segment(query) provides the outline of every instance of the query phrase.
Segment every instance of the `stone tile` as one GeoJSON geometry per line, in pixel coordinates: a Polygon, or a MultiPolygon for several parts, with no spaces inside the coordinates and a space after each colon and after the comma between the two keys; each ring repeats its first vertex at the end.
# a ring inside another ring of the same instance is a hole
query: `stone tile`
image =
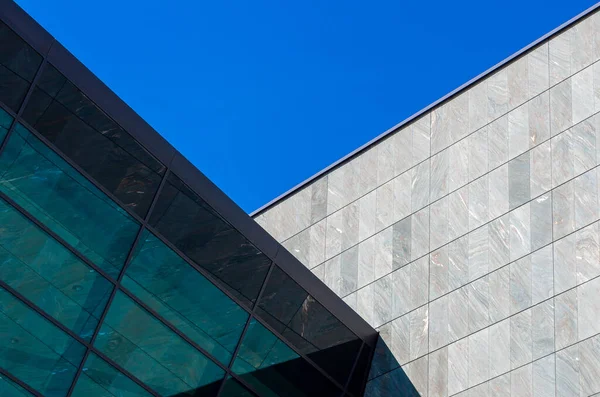
{"type": "Polygon", "coordinates": [[[410,323],[410,359],[414,360],[428,353],[428,337],[429,329],[428,310],[428,306],[424,305],[409,313],[410,323]]]}
{"type": "Polygon", "coordinates": [[[596,278],[577,287],[577,295],[578,309],[577,313],[578,319],[577,323],[578,325],[578,341],[592,336],[600,332],[600,320],[599,316],[600,310],[600,278],[596,278]]]}
{"type": "Polygon", "coordinates": [[[392,320],[392,290],[393,286],[391,274],[374,281],[372,289],[373,291],[372,325],[374,327],[378,327],[392,320]]]}
{"type": "Polygon", "coordinates": [[[391,327],[392,339],[391,350],[395,359],[402,366],[410,360],[410,319],[408,315],[406,315],[391,321],[391,327]]]}
{"type": "Polygon", "coordinates": [[[325,218],[327,214],[328,178],[327,176],[324,176],[312,183],[311,188],[311,219],[310,223],[313,224],[325,218]]]}
{"type": "Polygon", "coordinates": [[[530,205],[531,245],[531,251],[534,251],[548,244],[552,241],[552,196],[548,193],[542,195],[531,201],[530,205]]]}
{"type": "Polygon", "coordinates": [[[508,112],[508,75],[506,69],[503,68],[487,78],[487,96],[488,120],[494,120],[508,112]]]}
{"type": "Polygon", "coordinates": [[[364,287],[358,290],[356,300],[357,303],[356,308],[357,313],[366,321],[371,325],[373,325],[375,321],[373,308],[374,304],[373,288],[373,284],[369,284],[364,287]]]}
{"type": "Polygon", "coordinates": [[[411,259],[411,246],[412,242],[411,231],[412,230],[411,223],[412,217],[408,217],[396,223],[392,227],[393,239],[392,243],[393,263],[392,261],[393,269],[395,270],[409,263],[411,259]]]}
{"type": "Polygon", "coordinates": [[[374,281],[375,279],[375,240],[373,237],[362,242],[358,246],[358,266],[357,287],[360,288],[374,281]]]}
{"type": "Polygon", "coordinates": [[[375,280],[391,273],[393,268],[393,231],[392,227],[388,227],[374,236],[375,255],[374,256],[374,274],[375,280]]]}
{"type": "Polygon", "coordinates": [[[557,351],[556,356],[556,396],[576,396],[580,395],[580,390],[579,375],[580,371],[579,352],[578,346],[576,345],[563,350],[557,351]]]}
{"type": "Polygon", "coordinates": [[[488,154],[489,170],[493,169],[509,160],[508,155],[509,151],[508,144],[509,139],[508,126],[508,115],[503,115],[503,116],[491,122],[488,128],[488,154]]]}
{"type": "Polygon", "coordinates": [[[469,88],[468,93],[469,119],[469,132],[475,131],[487,124],[489,120],[488,115],[488,80],[484,78],[484,80],[469,88]]]}
{"type": "Polygon", "coordinates": [[[477,331],[489,325],[489,285],[488,276],[481,277],[483,278],[478,279],[467,285],[469,296],[469,332],[472,333],[477,331]]]}
{"type": "Polygon", "coordinates": [[[452,127],[450,130],[451,143],[456,142],[468,135],[471,131],[469,129],[469,96],[468,92],[463,92],[447,103],[450,109],[452,127]]]}
{"type": "Polygon", "coordinates": [[[362,196],[376,188],[377,184],[377,152],[374,148],[370,148],[354,159],[350,162],[356,162],[355,168],[356,166],[358,169],[358,190],[356,198],[362,196]]]}
{"type": "Polygon", "coordinates": [[[431,117],[430,113],[428,113],[417,120],[410,125],[410,129],[412,133],[413,141],[413,162],[416,164],[430,157],[430,146],[431,124],[431,117]]]}
{"type": "Polygon", "coordinates": [[[465,286],[455,290],[448,294],[448,327],[449,341],[455,341],[466,336],[469,332],[468,322],[469,310],[469,298],[468,287],[465,286]]]}
{"type": "Polygon", "coordinates": [[[600,336],[594,336],[594,337],[586,340],[579,343],[580,387],[581,395],[588,396],[595,393],[600,392],[600,336]]]}
{"type": "Polygon", "coordinates": [[[468,338],[464,338],[448,346],[448,389],[449,395],[453,395],[466,389],[467,389],[469,382],[469,344],[468,338]]]}
{"type": "Polygon", "coordinates": [[[550,89],[550,125],[551,135],[554,136],[562,132],[571,127],[573,123],[572,106],[572,83],[571,79],[567,79],[558,84],[550,89]]]}
{"type": "Polygon", "coordinates": [[[468,336],[469,344],[469,387],[479,384],[489,379],[489,351],[488,342],[489,344],[488,328],[487,328],[468,336]]]}
{"type": "Polygon", "coordinates": [[[355,246],[346,251],[341,254],[340,265],[341,279],[340,292],[340,296],[345,296],[357,290],[358,272],[358,246],[355,246]]]}
{"type": "Polygon", "coordinates": [[[448,240],[451,241],[468,233],[469,221],[469,189],[465,186],[453,192],[448,195],[448,240]]]}
{"type": "Polygon", "coordinates": [[[509,198],[509,209],[513,209],[521,205],[530,200],[531,196],[530,189],[530,152],[526,152],[515,158],[508,163],[509,198]]]}
{"type": "Polygon", "coordinates": [[[533,98],[528,102],[528,111],[529,115],[528,119],[529,123],[529,147],[532,148],[546,141],[550,138],[550,120],[549,97],[548,90],[540,95],[533,98]]]}
{"type": "Polygon", "coordinates": [[[556,136],[551,140],[552,162],[552,186],[555,187],[571,179],[575,176],[573,146],[574,144],[571,129],[556,136]]]}
{"type": "Polygon", "coordinates": [[[448,328],[449,316],[448,295],[445,295],[429,303],[429,320],[430,324],[429,339],[429,350],[433,351],[449,343],[449,337],[448,328]]]}
{"type": "Polygon", "coordinates": [[[548,43],[543,43],[527,55],[528,61],[529,87],[529,96],[536,96],[549,88],[549,56],[548,43]]]}
{"type": "Polygon", "coordinates": [[[552,38],[549,42],[549,79],[550,87],[565,79],[571,75],[571,42],[572,30],[569,29],[564,31],[560,34],[552,38]]]}
{"type": "Polygon", "coordinates": [[[592,169],[597,164],[596,153],[596,126],[595,120],[589,119],[574,126],[570,129],[570,138],[572,141],[573,163],[574,175],[578,175],[592,169]]]}
{"type": "Polygon", "coordinates": [[[575,210],[573,185],[572,181],[555,188],[552,192],[553,220],[553,237],[555,240],[559,239],[575,230],[575,210]]]}
{"type": "Polygon", "coordinates": [[[446,149],[432,156],[430,160],[431,168],[430,195],[430,203],[440,198],[448,193],[449,162],[450,151],[446,149]]]}
{"type": "Polygon", "coordinates": [[[599,112],[600,110],[600,63],[596,62],[592,67],[593,71],[593,76],[594,82],[593,80],[594,92],[594,108],[595,112],[599,112]]]}
{"type": "MultiPolygon", "coordinates": [[[[377,341],[370,368],[368,378],[369,380],[393,370],[399,367],[399,364],[394,357],[394,353],[392,350],[393,341],[394,337],[391,323],[387,323],[376,330],[379,332],[379,337],[377,341]]],[[[407,348],[409,346],[407,340],[407,348]]]]}
{"type": "Polygon", "coordinates": [[[338,211],[332,214],[326,218],[326,232],[325,255],[326,259],[330,258],[341,253],[342,246],[343,220],[342,213],[338,211]]]}
{"type": "Polygon", "coordinates": [[[555,366],[555,356],[552,354],[533,363],[532,373],[533,395],[535,397],[555,397],[556,375],[555,366]]]}
{"type": "Polygon", "coordinates": [[[427,254],[429,247],[429,208],[425,208],[411,215],[411,259],[415,259],[427,254]]]}
{"type": "Polygon", "coordinates": [[[490,326],[489,329],[489,373],[490,377],[495,377],[507,372],[510,371],[510,320],[507,319],[490,326]]]}
{"type": "MultiPolygon", "coordinates": [[[[341,215],[341,247],[342,251],[346,250],[353,246],[354,246],[364,239],[359,239],[359,234],[361,223],[361,205],[363,205],[363,227],[370,226],[374,231],[374,219],[370,218],[368,212],[373,210],[367,205],[367,201],[362,201],[361,200],[353,202],[338,211],[341,215]]],[[[368,197],[372,199],[372,195],[368,197]]],[[[372,204],[369,200],[368,204],[372,204]]]]}
{"type": "Polygon", "coordinates": [[[576,246],[576,234],[571,234],[555,242],[553,246],[554,252],[554,291],[556,295],[575,286],[577,281],[576,276],[577,271],[576,246]]]}
{"type": "Polygon", "coordinates": [[[591,18],[585,18],[569,29],[572,31],[571,37],[571,51],[570,55],[571,65],[571,73],[576,73],[591,64],[594,60],[593,56],[594,52],[594,27],[591,18]]]}
{"type": "Polygon", "coordinates": [[[510,212],[510,257],[511,261],[528,254],[531,250],[530,204],[528,203],[510,212]]]}
{"type": "Polygon", "coordinates": [[[410,286],[410,266],[405,266],[392,273],[392,283],[393,287],[392,298],[392,317],[395,318],[399,317],[407,313],[414,308],[412,302],[410,286]]]}
{"type": "Polygon", "coordinates": [[[323,282],[335,293],[339,296],[340,295],[342,278],[341,273],[341,256],[337,256],[325,262],[323,266],[323,282]]]}
{"type": "MultiPolygon", "coordinates": [[[[353,292],[355,293],[350,294],[343,298],[343,301],[351,308],[355,311],[358,312],[357,298],[357,292],[353,292]]],[[[324,266],[320,266],[316,268],[315,269],[321,268],[324,266]]],[[[315,275],[319,276],[317,274],[315,271],[315,275]]]]}
{"type": "Polygon", "coordinates": [[[518,106],[519,106],[529,99],[528,88],[528,80],[529,76],[528,69],[528,62],[527,57],[522,57],[509,64],[506,68],[508,76],[509,105],[509,109],[513,109],[518,106]]]}
{"type": "Polygon", "coordinates": [[[534,148],[530,153],[530,189],[531,197],[536,197],[548,191],[552,188],[552,167],[551,146],[550,142],[547,141],[534,148]]]}
{"type": "Polygon", "coordinates": [[[589,117],[594,113],[594,98],[593,75],[593,68],[586,68],[571,77],[572,85],[572,123],[576,124],[589,117]]]}
{"type": "Polygon", "coordinates": [[[434,109],[431,113],[431,148],[432,154],[436,153],[450,145],[451,141],[450,134],[450,130],[452,127],[452,116],[453,116],[448,103],[445,104],[434,109]]]}
{"type": "Polygon", "coordinates": [[[411,207],[413,212],[418,210],[429,204],[430,165],[428,159],[411,169],[411,207]]]}
{"type": "Polygon", "coordinates": [[[527,105],[523,105],[511,111],[508,115],[509,158],[513,158],[523,153],[529,149],[529,111],[527,105]]]}
{"type": "Polygon", "coordinates": [[[511,345],[510,349],[511,363],[511,369],[519,367],[527,363],[532,361],[532,314],[531,309],[529,309],[510,317],[511,333],[511,345]]]}
{"type": "Polygon", "coordinates": [[[310,238],[309,230],[307,229],[299,233],[287,240],[282,243],[283,247],[284,247],[305,266],[310,267],[309,264],[310,238]]]}
{"type": "Polygon", "coordinates": [[[425,304],[428,300],[429,269],[429,261],[427,255],[410,264],[410,287],[412,303],[412,307],[417,307],[425,304]]]}
{"type": "Polygon", "coordinates": [[[489,270],[492,271],[501,267],[508,263],[510,259],[509,244],[510,246],[509,223],[509,215],[507,214],[494,220],[489,225],[489,270]]]}
{"type": "Polygon", "coordinates": [[[489,310],[490,322],[494,323],[508,317],[510,313],[510,306],[511,302],[510,295],[510,267],[503,267],[489,274],[489,310]]]}
{"type": "Polygon", "coordinates": [[[376,192],[373,191],[363,196],[358,200],[359,214],[359,221],[358,236],[360,242],[372,236],[377,232],[376,225],[377,204],[376,197],[376,192]]]}
{"type": "Polygon", "coordinates": [[[494,219],[508,212],[509,210],[509,168],[508,164],[505,164],[488,173],[489,187],[489,218],[494,219]]]}
{"type": "Polygon", "coordinates": [[[487,224],[469,233],[469,281],[474,280],[489,272],[489,225],[487,224]]]}
{"type": "Polygon", "coordinates": [[[323,281],[324,279],[324,271],[325,267],[323,263],[322,265],[316,267],[312,269],[311,270],[316,277],[320,279],[319,280],[323,281]]]}
{"type": "Polygon", "coordinates": [[[577,291],[573,289],[562,294],[555,296],[555,339],[556,349],[558,350],[577,342],[578,336],[578,310],[577,291]]]}
{"type": "Polygon", "coordinates": [[[381,230],[389,226],[395,222],[394,213],[394,195],[393,182],[390,181],[378,187],[375,192],[376,198],[376,230],[381,230]]]}
{"type": "Polygon", "coordinates": [[[349,163],[346,163],[328,174],[327,199],[327,214],[331,214],[338,210],[348,203],[350,203],[349,196],[353,195],[355,188],[351,186],[351,191],[346,191],[346,173],[351,174],[351,172],[347,172],[349,168],[349,163]]]}
{"type": "Polygon", "coordinates": [[[555,350],[554,345],[554,332],[555,328],[554,323],[554,301],[551,299],[543,302],[531,308],[532,316],[532,338],[533,346],[532,351],[534,361],[549,354],[555,350]]]}
{"type": "Polygon", "coordinates": [[[430,283],[429,300],[431,301],[449,292],[449,265],[448,246],[444,246],[434,251],[430,254],[430,283]]]}
{"type": "Polygon", "coordinates": [[[445,244],[449,241],[449,197],[446,196],[434,202],[430,206],[430,250],[433,250],[445,244]]]}
{"type": "Polygon", "coordinates": [[[596,170],[591,170],[579,176],[572,181],[573,185],[573,189],[575,221],[575,228],[578,229],[585,226],[598,219],[598,191],[597,174],[596,170]]]}
{"type": "Polygon", "coordinates": [[[450,290],[452,290],[466,284],[469,279],[469,264],[468,260],[469,240],[468,236],[464,236],[451,242],[448,246],[449,268],[449,284],[450,290]]]}
{"type": "Polygon", "coordinates": [[[553,254],[552,246],[549,245],[531,254],[532,275],[532,304],[536,304],[544,300],[550,298],[553,294],[554,280],[553,271],[554,273],[553,254]]]}
{"type": "Polygon", "coordinates": [[[580,284],[600,275],[600,239],[598,227],[598,223],[595,223],[576,232],[575,237],[575,256],[577,280],[577,284],[580,284]]]}
{"type": "Polygon", "coordinates": [[[394,222],[398,221],[410,215],[411,211],[411,177],[410,172],[405,172],[392,180],[393,192],[393,216],[394,222]]]}
{"type": "Polygon", "coordinates": [[[448,183],[449,191],[453,191],[467,184],[469,180],[469,147],[468,140],[461,140],[448,148],[449,156],[449,168],[448,183]]]}
{"type": "Polygon", "coordinates": [[[511,372],[511,397],[533,397],[532,371],[532,364],[528,364],[511,372]]]}
{"type": "Polygon", "coordinates": [[[468,161],[469,167],[469,181],[471,181],[478,178],[488,171],[488,132],[487,127],[483,127],[468,136],[467,139],[469,150],[469,157],[468,161]]]}
{"type": "Polygon", "coordinates": [[[429,385],[428,389],[429,397],[448,397],[448,352],[447,348],[443,348],[429,355],[429,385]]]}
{"type": "Polygon", "coordinates": [[[410,127],[402,129],[393,135],[393,145],[395,146],[396,158],[395,156],[394,174],[399,175],[409,170],[414,164],[412,152],[412,139],[413,139],[410,127]]]}
{"type": "Polygon", "coordinates": [[[532,298],[532,271],[531,256],[527,256],[509,264],[510,272],[510,313],[511,315],[527,308],[531,306],[532,298]]]}
{"type": "Polygon", "coordinates": [[[396,150],[397,146],[395,143],[395,135],[393,135],[385,139],[376,145],[377,157],[377,185],[379,186],[384,184],[394,178],[395,174],[395,166],[396,158],[398,154],[396,150]]]}
{"type": "Polygon", "coordinates": [[[425,356],[409,364],[410,367],[409,372],[410,373],[409,377],[420,396],[428,396],[428,356],[425,356]]]}
{"type": "Polygon", "coordinates": [[[501,376],[493,379],[489,383],[490,397],[511,397],[511,379],[510,374],[505,374],[501,376]]]}
{"type": "Polygon", "coordinates": [[[469,184],[469,229],[472,230],[489,221],[489,201],[488,178],[487,174],[482,177],[474,181],[469,184]]]}

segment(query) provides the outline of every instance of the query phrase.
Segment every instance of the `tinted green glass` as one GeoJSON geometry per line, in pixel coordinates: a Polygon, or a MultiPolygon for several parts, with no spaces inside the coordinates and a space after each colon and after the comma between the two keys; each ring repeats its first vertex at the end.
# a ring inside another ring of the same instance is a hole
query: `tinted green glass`
{"type": "Polygon", "coordinates": [[[0,279],[9,285],[46,312],[83,338],[90,340],[112,289],[112,284],[84,263],[68,250],[40,229],[7,203],[0,199],[0,224],[2,228],[0,235],[0,279]]]}
{"type": "Polygon", "coordinates": [[[74,377],[78,366],[85,352],[84,347],[5,290],[0,288],[0,366],[45,396],[65,396],[74,377]]]}
{"type": "Polygon", "coordinates": [[[232,377],[228,377],[222,390],[219,397],[253,397],[256,395],[248,390],[232,377]]]}
{"type": "Polygon", "coordinates": [[[9,196],[54,232],[60,236],[108,273],[116,277],[124,262],[139,228],[138,224],[123,210],[22,126],[17,125],[0,157],[0,190],[9,196]]]}
{"type": "Polygon", "coordinates": [[[134,256],[123,280],[123,285],[156,311],[224,364],[228,365],[247,319],[248,314],[190,265],[152,234],[145,231],[137,247],[134,256]]]}
{"type": "Polygon", "coordinates": [[[7,134],[8,129],[9,129],[13,119],[9,114],[2,109],[0,107],[0,146],[3,142],[3,141],[7,134]]]}
{"type": "Polygon", "coordinates": [[[88,357],[83,367],[81,375],[78,379],[72,395],[76,397],[145,397],[152,395],[125,375],[92,352],[88,357]]]}
{"type": "Polygon", "coordinates": [[[118,292],[115,297],[95,342],[95,347],[161,395],[171,395],[179,393],[192,395],[196,389],[207,387],[220,381],[225,373],[219,367],[139,306],[122,292],[118,292]]]}
{"type": "Polygon", "coordinates": [[[19,397],[32,396],[32,394],[27,391],[17,384],[12,381],[6,377],[0,374],[0,397],[19,397]]]}

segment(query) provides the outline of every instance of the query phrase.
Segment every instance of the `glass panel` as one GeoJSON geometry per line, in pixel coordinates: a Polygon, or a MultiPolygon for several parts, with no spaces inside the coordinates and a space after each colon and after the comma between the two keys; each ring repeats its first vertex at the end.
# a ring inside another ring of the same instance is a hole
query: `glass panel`
{"type": "Polygon", "coordinates": [[[0,51],[0,100],[16,113],[18,112],[19,108],[42,61],[42,57],[28,45],[14,32],[4,23],[0,21],[0,42],[2,46],[2,51],[0,51]]]}
{"type": "Polygon", "coordinates": [[[33,127],[124,204],[132,209],[140,216],[144,217],[158,188],[166,168],[138,142],[109,117],[84,94],[51,65],[47,65],[27,104],[22,117],[33,127]]]}
{"type": "Polygon", "coordinates": [[[347,391],[357,396],[363,395],[362,394],[369,369],[370,365],[371,355],[372,349],[365,345],[359,357],[354,371],[352,377],[348,386],[347,391]]]}
{"type": "Polygon", "coordinates": [[[90,353],[85,363],[81,374],[73,391],[72,396],[79,397],[147,397],[152,395],[125,375],[93,353],[90,353]]]}
{"type": "Polygon", "coordinates": [[[122,281],[123,285],[137,296],[168,321],[205,349],[225,365],[229,365],[232,355],[248,317],[247,313],[197,271],[151,233],[144,231],[132,260],[122,281]]]}
{"type": "Polygon", "coordinates": [[[187,187],[175,175],[170,174],[151,216],[150,224],[198,265],[204,268],[225,284],[224,286],[246,303],[255,300],[264,280],[270,264],[269,259],[215,212],[211,207],[187,187]]]}
{"type": "Polygon", "coordinates": [[[282,270],[276,266],[270,276],[256,311],[257,315],[268,323],[281,334],[300,351],[342,384],[346,382],[361,345],[362,341],[282,270]]]}
{"type": "Polygon", "coordinates": [[[256,395],[248,390],[232,377],[228,377],[222,390],[219,397],[253,397],[256,395]]]}
{"type": "Polygon", "coordinates": [[[108,273],[115,278],[122,267],[139,228],[138,224],[129,215],[89,182],[22,126],[17,125],[0,157],[0,190],[6,194],[40,221],[108,273]]]}
{"type": "Polygon", "coordinates": [[[2,228],[0,235],[0,279],[16,290],[43,310],[84,339],[90,340],[111,292],[112,284],[80,260],[68,250],[45,233],[2,199],[0,199],[0,224],[2,228]]]}
{"type": "Polygon", "coordinates": [[[278,396],[311,396],[320,395],[327,396],[340,394],[340,390],[326,378],[262,325],[253,319],[250,324],[232,368],[235,373],[239,375],[261,395],[265,397],[278,396]]]}
{"type": "Polygon", "coordinates": [[[9,378],[0,374],[0,397],[17,397],[34,396],[23,388],[9,379],[9,378]]]}
{"type": "Polygon", "coordinates": [[[0,367],[1,367],[45,396],[65,396],[75,375],[78,366],[85,352],[85,347],[77,342],[5,290],[0,288],[0,367]]]}
{"type": "Polygon", "coordinates": [[[193,395],[196,389],[211,389],[217,390],[224,373],[219,367],[139,306],[122,292],[117,292],[96,340],[95,347],[161,395],[171,395],[179,393],[186,395],[193,395]]]}

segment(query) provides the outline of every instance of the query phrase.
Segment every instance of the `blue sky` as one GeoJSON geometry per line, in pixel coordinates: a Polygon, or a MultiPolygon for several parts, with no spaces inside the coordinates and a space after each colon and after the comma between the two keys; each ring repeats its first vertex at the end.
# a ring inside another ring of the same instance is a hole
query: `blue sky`
{"type": "Polygon", "coordinates": [[[37,0],[16,0],[29,13],[248,213],[284,192],[594,4],[595,0],[531,0],[387,1],[327,0],[287,1],[105,0],[101,1],[37,0]]]}

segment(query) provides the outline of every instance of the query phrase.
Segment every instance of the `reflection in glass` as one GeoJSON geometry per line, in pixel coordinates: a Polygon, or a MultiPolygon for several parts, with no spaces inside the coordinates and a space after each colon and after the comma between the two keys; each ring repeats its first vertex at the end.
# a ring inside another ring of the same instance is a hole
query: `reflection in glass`
{"type": "Polygon", "coordinates": [[[17,113],[22,102],[25,97],[31,83],[42,61],[42,57],[4,23],[0,21],[0,42],[2,46],[0,53],[0,101],[7,105],[10,109],[17,113]]]}
{"type": "Polygon", "coordinates": [[[85,347],[77,342],[5,290],[0,288],[0,366],[7,371],[45,396],[65,396],[74,377],[78,366],[85,352],[85,347]]]}
{"type": "Polygon", "coordinates": [[[0,190],[24,208],[36,218],[112,276],[116,277],[122,267],[139,228],[138,224],[122,209],[84,178],[21,125],[17,125],[0,157],[0,190]]]}
{"type": "Polygon", "coordinates": [[[28,397],[33,395],[17,384],[13,382],[7,377],[0,374],[0,397],[28,397]]]}
{"type": "Polygon", "coordinates": [[[94,353],[90,353],[82,369],[82,372],[76,383],[72,396],[77,397],[148,397],[152,395],[118,370],[103,360],[94,353]]]}
{"type": "Polygon", "coordinates": [[[340,390],[272,333],[257,321],[253,319],[249,325],[232,368],[235,373],[239,375],[261,395],[266,397],[277,396],[310,396],[321,395],[326,396],[339,394],[340,390]]]}
{"type": "Polygon", "coordinates": [[[23,114],[24,119],[48,140],[124,204],[144,218],[158,187],[166,168],[138,142],[109,117],[73,84],[52,66],[48,64],[41,75],[23,114]]]}
{"type": "Polygon", "coordinates": [[[113,285],[80,260],[72,253],[36,226],[2,199],[0,199],[0,224],[2,228],[0,234],[0,279],[84,339],[90,340],[105,306],[113,285]]]}
{"type": "Polygon", "coordinates": [[[342,384],[346,382],[359,351],[362,341],[340,321],[310,295],[282,270],[276,266],[270,276],[256,311],[257,315],[279,332],[295,347],[342,384]]]}
{"type": "Polygon", "coordinates": [[[151,233],[144,231],[130,265],[122,282],[124,286],[137,296],[149,306],[224,364],[228,365],[248,317],[247,313],[197,271],[151,233]]]}
{"type": "Polygon", "coordinates": [[[264,280],[270,264],[269,259],[220,216],[203,200],[186,186],[175,175],[170,174],[151,216],[150,224],[193,261],[224,283],[224,287],[246,303],[253,302],[256,298],[264,280]]]}
{"type": "Polygon", "coordinates": [[[117,292],[94,344],[97,349],[158,393],[162,395],[172,395],[176,394],[193,395],[196,389],[212,389],[217,390],[224,373],[219,367],[139,306],[122,292],[117,292]]]}

